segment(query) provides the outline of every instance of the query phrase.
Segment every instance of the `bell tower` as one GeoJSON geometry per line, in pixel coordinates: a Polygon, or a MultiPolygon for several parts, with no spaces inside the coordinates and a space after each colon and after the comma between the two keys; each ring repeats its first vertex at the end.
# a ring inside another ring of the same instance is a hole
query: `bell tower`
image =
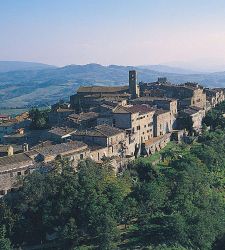
{"type": "Polygon", "coordinates": [[[131,95],[131,98],[134,99],[139,97],[139,87],[137,83],[137,74],[136,70],[130,70],[129,73],[129,91],[131,95]]]}

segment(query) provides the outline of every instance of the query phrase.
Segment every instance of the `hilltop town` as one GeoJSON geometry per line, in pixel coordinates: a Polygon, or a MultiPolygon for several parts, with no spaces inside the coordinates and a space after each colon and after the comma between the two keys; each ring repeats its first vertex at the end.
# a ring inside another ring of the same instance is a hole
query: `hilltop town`
{"type": "Polygon", "coordinates": [[[47,126],[42,129],[32,127],[33,117],[26,112],[13,118],[5,115],[0,115],[0,196],[4,195],[18,188],[17,177],[27,175],[35,170],[45,169],[49,170],[53,168],[55,160],[67,158],[75,169],[79,161],[89,158],[100,164],[108,159],[116,172],[122,171],[130,162],[139,157],[148,157],[161,150],[172,140],[178,143],[183,140],[187,141],[201,133],[202,127],[202,121],[205,116],[206,112],[225,100],[225,89],[219,88],[205,88],[197,83],[172,84],[165,78],[160,78],[155,82],[138,82],[138,76],[136,70],[130,70],[129,75],[129,86],[82,86],[78,89],[76,94],[71,93],[69,103],[61,101],[52,106],[46,117],[47,126]]]}

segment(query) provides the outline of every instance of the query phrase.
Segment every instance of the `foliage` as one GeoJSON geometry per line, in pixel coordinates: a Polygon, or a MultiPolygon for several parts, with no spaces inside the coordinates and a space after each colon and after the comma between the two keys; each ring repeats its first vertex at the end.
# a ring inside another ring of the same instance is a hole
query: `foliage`
{"type": "Polygon", "coordinates": [[[6,237],[6,231],[4,226],[0,226],[0,250],[11,250],[11,244],[9,239],[7,238],[6,237]]]}
{"type": "MultiPolygon", "coordinates": [[[[33,245],[43,243],[54,242],[61,249],[134,249],[141,247],[147,249],[170,250],[201,249],[208,250],[213,249],[217,250],[224,246],[225,236],[225,129],[216,127],[216,129],[204,130],[198,140],[190,144],[180,144],[163,150],[161,154],[162,160],[166,162],[165,168],[154,165],[145,158],[140,159],[129,165],[126,171],[117,176],[107,160],[101,166],[90,160],[81,161],[75,172],[68,162],[61,160],[55,163],[55,170],[44,174],[44,173],[35,172],[23,179],[23,186],[15,193],[6,195],[0,202],[0,225],[4,225],[0,240],[7,246],[8,238],[15,245],[33,245]],[[130,241],[130,245],[126,248],[130,241]]],[[[217,110],[224,109],[218,106],[217,110]]]]}
{"type": "Polygon", "coordinates": [[[42,110],[42,111],[36,108],[32,108],[29,112],[29,116],[30,116],[32,122],[31,123],[31,128],[36,129],[43,129],[48,128],[48,112],[50,111],[46,110],[42,110]]]}

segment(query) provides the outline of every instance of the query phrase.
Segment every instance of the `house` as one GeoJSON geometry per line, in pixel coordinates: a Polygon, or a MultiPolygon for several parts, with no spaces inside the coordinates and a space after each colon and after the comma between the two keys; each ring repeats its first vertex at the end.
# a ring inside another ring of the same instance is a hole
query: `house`
{"type": "Polygon", "coordinates": [[[18,154],[9,156],[1,157],[0,158],[0,196],[4,195],[8,192],[15,188],[18,188],[19,185],[18,180],[19,177],[25,175],[29,174],[30,172],[34,170],[35,166],[33,160],[28,156],[24,153],[20,153],[18,154]]]}
{"type": "Polygon", "coordinates": [[[110,125],[102,124],[104,125],[99,125],[94,128],[87,130],[80,131],[76,131],[73,135],[73,139],[76,140],[82,141],[86,143],[90,146],[97,145],[106,148],[105,153],[105,157],[110,157],[114,155],[121,155],[124,153],[123,150],[123,143],[125,143],[126,137],[126,132],[117,128],[109,126],[110,125]]]}
{"type": "Polygon", "coordinates": [[[83,112],[79,114],[73,114],[69,115],[67,119],[68,121],[68,125],[71,127],[78,129],[84,129],[96,126],[97,124],[97,119],[99,116],[99,114],[95,112],[83,112]]]}
{"type": "Polygon", "coordinates": [[[72,135],[76,130],[75,128],[61,127],[56,127],[52,128],[52,129],[48,131],[48,139],[59,143],[61,142],[65,142],[71,139],[72,135]]]}
{"type": "Polygon", "coordinates": [[[162,136],[166,134],[167,133],[171,132],[173,128],[173,124],[175,120],[174,121],[174,117],[169,110],[157,109],[156,108],[153,119],[154,126],[154,137],[162,136]]]}
{"type": "Polygon", "coordinates": [[[183,110],[179,112],[179,119],[190,117],[193,124],[192,127],[197,132],[201,130],[202,126],[202,121],[205,116],[205,112],[207,111],[201,109],[197,107],[190,107],[188,108],[183,110]]]}
{"type": "Polygon", "coordinates": [[[155,112],[155,110],[147,105],[132,105],[128,106],[118,106],[113,112],[113,126],[121,129],[130,130],[131,134],[135,135],[135,140],[137,144],[140,144],[146,140],[147,140],[153,137],[153,116],[155,112]]]}
{"type": "Polygon", "coordinates": [[[88,157],[90,149],[89,151],[87,144],[84,143],[79,141],[72,141],[70,142],[52,145],[44,147],[40,147],[32,151],[35,153],[33,154],[38,161],[42,161],[45,163],[51,162],[57,159],[65,158],[72,162],[73,166],[76,167],[78,163],[78,161],[88,157]],[[36,151],[36,156],[35,154],[36,151]]]}

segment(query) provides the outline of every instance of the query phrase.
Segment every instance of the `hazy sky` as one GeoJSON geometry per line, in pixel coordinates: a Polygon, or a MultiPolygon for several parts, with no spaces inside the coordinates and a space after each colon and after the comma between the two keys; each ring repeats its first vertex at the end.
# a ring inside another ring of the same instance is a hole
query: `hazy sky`
{"type": "Polygon", "coordinates": [[[225,64],[225,0],[0,0],[0,60],[17,60],[42,62],[55,65],[97,63],[106,64],[136,65],[181,62],[186,66],[190,61],[192,65],[208,65],[225,64]]]}

